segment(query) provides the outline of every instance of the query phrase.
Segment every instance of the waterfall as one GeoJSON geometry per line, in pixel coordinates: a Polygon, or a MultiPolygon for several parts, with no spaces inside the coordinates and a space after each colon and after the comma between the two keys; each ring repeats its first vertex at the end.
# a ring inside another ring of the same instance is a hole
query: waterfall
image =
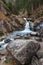
{"type": "Polygon", "coordinates": [[[30,28],[30,21],[26,21],[28,20],[25,18],[24,19],[26,23],[25,24],[24,30],[29,30],[30,28]]]}
{"type": "MultiPolygon", "coordinates": [[[[27,34],[31,34],[29,33],[33,34],[37,34],[37,32],[31,31],[30,28],[30,21],[27,21],[27,18],[23,18],[25,22],[25,25],[24,30],[20,31],[15,31],[10,34],[7,36],[6,35],[6,39],[9,39],[13,41],[15,37],[15,36],[20,35],[21,36],[27,34]]],[[[0,42],[0,46],[1,46],[0,50],[1,50],[5,49],[8,44],[6,44],[4,40],[0,42]]]]}

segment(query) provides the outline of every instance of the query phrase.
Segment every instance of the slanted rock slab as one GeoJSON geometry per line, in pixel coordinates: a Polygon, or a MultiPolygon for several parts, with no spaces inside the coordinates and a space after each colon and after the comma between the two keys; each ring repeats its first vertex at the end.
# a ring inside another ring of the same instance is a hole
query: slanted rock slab
{"type": "Polygon", "coordinates": [[[16,40],[15,40],[7,46],[7,50],[11,53],[14,58],[14,59],[18,60],[15,62],[19,65],[17,62],[17,61],[22,65],[24,65],[27,64],[25,65],[29,64],[32,58],[36,53],[39,49],[40,48],[40,44],[36,43],[36,42],[29,39],[30,40],[24,40],[20,39],[22,40],[18,39],[16,40]]]}

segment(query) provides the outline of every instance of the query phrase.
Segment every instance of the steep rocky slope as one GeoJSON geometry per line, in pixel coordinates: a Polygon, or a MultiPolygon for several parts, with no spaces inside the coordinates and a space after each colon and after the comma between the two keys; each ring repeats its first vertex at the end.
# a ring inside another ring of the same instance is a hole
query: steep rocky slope
{"type": "Polygon", "coordinates": [[[33,11],[32,15],[30,16],[33,20],[34,25],[32,26],[35,27],[33,26],[37,27],[38,26],[42,23],[41,27],[38,28],[40,28],[39,32],[43,32],[43,6],[40,6],[40,7],[33,11]]]}
{"type": "Polygon", "coordinates": [[[43,6],[42,6],[38,8],[34,11],[33,12],[31,17],[33,17],[37,19],[38,18],[42,16],[43,14],[43,6]]]}
{"type": "Polygon", "coordinates": [[[24,27],[24,22],[22,18],[14,15],[12,15],[8,17],[3,14],[4,13],[0,11],[0,31],[1,35],[4,34],[9,33],[7,32],[11,32],[15,30],[22,30],[24,27]]]}
{"type": "Polygon", "coordinates": [[[10,12],[8,10],[5,9],[10,9],[3,2],[2,0],[0,0],[0,35],[2,35],[2,34],[6,34],[15,30],[22,30],[24,28],[24,20],[21,17],[18,17],[19,16],[13,15],[13,14],[10,14],[10,12]],[[10,14],[10,15],[9,14],[10,14]]]}
{"type": "MultiPolygon", "coordinates": [[[[19,16],[17,16],[11,13],[11,10],[10,12],[6,9],[10,9],[6,7],[8,6],[4,6],[6,5],[1,1],[0,2],[0,35],[5,34],[6,34],[15,30],[22,30],[24,27],[24,23],[25,23],[21,17],[19,16]],[[9,14],[10,14],[10,15],[9,16],[9,14]]],[[[32,15],[30,16],[33,20],[34,21],[34,25],[35,25],[41,22],[42,20],[43,22],[43,6],[39,7],[41,8],[36,9],[36,11],[33,11],[32,15]]],[[[25,14],[22,15],[23,17],[24,15],[25,14]]],[[[28,17],[27,14],[26,17],[28,17]]],[[[18,14],[20,15],[22,14],[18,14]]]]}

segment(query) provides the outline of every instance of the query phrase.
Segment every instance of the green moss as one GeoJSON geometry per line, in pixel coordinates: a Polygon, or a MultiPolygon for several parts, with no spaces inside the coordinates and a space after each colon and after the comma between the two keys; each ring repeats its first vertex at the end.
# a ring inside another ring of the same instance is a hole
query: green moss
{"type": "Polygon", "coordinates": [[[8,63],[7,59],[5,62],[6,63],[8,63]]]}
{"type": "Polygon", "coordinates": [[[2,34],[4,33],[0,32],[0,36],[4,35],[2,34]]]}

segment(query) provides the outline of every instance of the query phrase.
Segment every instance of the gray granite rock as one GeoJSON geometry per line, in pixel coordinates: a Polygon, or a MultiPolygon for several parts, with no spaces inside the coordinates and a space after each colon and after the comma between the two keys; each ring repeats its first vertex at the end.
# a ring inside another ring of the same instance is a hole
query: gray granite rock
{"type": "MultiPolygon", "coordinates": [[[[37,43],[31,40],[23,40],[17,39],[19,40],[15,40],[13,43],[9,44],[7,48],[9,52],[13,55],[14,59],[18,59],[17,60],[21,65],[25,65],[26,63],[26,65],[29,64],[32,58],[36,53],[39,49],[40,47],[41,46],[37,43]]],[[[16,63],[18,64],[17,61],[16,63]]]]}
{"type": "Polygon", "coordinates": [[[41,62],[36,58],[38,57],[33,56],[31,63],[31,65],[42,65],[41,62]]]}
{"type": "Polygon", "coordinates": [[[43,58],[41,58],[40,61],[42,64],[43,65],[43,58]]]}
{"type": "Polygon", "coordinates": [[[43,58],[43,51],[38,51],[37,54],[38,59],[39,58],[43,58]]]}

